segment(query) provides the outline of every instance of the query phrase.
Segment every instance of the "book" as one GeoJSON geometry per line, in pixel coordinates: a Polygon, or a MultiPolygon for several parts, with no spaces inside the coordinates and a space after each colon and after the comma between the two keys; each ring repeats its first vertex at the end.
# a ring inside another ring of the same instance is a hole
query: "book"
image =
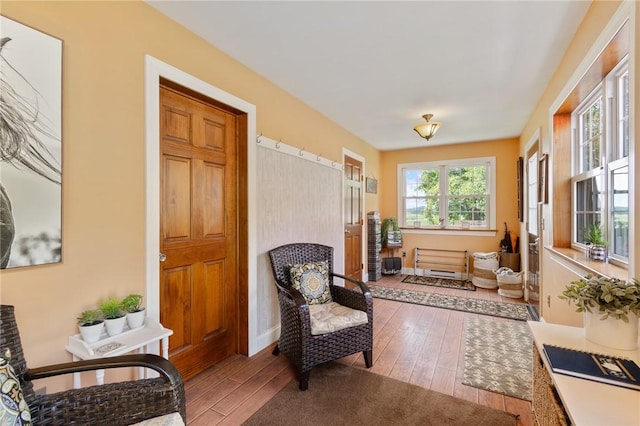
{"type": "Polygon", "coordinates": [[[555,346],[551,345],[543,344],[544,352],[552,370],[556,373],[618,386],[640,391],[640,367],[632,360],[605,354],[599,354],[555,346]]]}

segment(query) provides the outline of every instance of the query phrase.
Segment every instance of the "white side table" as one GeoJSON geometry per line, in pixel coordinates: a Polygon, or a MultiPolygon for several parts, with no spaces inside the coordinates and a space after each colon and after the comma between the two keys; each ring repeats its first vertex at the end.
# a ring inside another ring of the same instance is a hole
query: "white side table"
{"type": "MultiPolygon", "coordinates": [[[[168,338],[173,334],[172,330],[163,327],[158,321],[147,317],[144,326],[136,329],[125,329],[122,333],[115,336],[109,337],[104,331],[100,340],[94,343],[88,344],[81,338],[80,334],[69,336],[68,344],[65,349],[72,354],[73,361],[95,359],[116,356],[126,354],[136,350],[140,353],[146,353],[149,345],[156,342],[161,341],[162,356],[168,360],[168,338]]],[[[97,384],[104,384],[104,369],[96,370],[96,376],[97,384]]],[[[74,373],[74,388],[78,388],[82,387],[80,373],[74,373]]],[[[138,378],[145,378],[145,368],[141,366],[138,370],[138,378]]]]}

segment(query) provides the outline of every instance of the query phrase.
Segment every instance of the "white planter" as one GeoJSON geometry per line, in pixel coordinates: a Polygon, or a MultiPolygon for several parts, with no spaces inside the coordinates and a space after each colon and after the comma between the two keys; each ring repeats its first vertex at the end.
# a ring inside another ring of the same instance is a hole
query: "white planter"
{"type": "Polygon", "coordinates": [[[122,333],[124,326],[126,322],[126,315],[119,318],[111,319],[105,319],[105,324],[108,336],[113,336],[122,333]]]}
{"type": "Polygon", "coordinates": [[[79,330],[82,338],[85,342],[90,343],[94,343],[100,340],[101,334],[103,330],[104,326],[104,322],[94,325],[86,326],[79,326],[79,330]]]}
{"type": "Polygon", "coordinates": [[[147,310],[143,309],[137,312],[127,313],[126,319],[127,317],[127,322],[129,329],[133,329],[138,328],[143,326],[145,321],[146,311],[147,310]]]}
{"type": "Polygon", "coordinates": [[[635,350],[638,346],[638,316],[634,314],[629,314],[629,322],[626,323],[611,316],[604,320],[600,320],[601,314],[596,312],[592,313],[584,312],[584,320],[585,336],[587,340],[600,345],[616,349],[627,350],[635,350]]]}

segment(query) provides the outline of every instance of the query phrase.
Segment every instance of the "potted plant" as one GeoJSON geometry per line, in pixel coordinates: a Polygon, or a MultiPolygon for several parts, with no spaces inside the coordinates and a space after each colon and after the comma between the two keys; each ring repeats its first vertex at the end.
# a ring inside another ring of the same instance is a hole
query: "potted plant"
{"type": "Polygon", "coordinates": [[[122,301],[118,298],[114,297],[110,297],[99,302],[99,307],[105,319],[105,326],[107,330],[107,334],[110,336],[116,335],[122,332],[126,321],[126,314],[122,306],[122,301]]]}
{"type": "Polygon", "coordinates": [[[638,332],[638,317],[640,313],[640,284],[635,278],[630,282],[620,279],[591,275],[587,275],[579,280],[571,282],[558,298],[565,300],[570,304],[575,303],[577,312],[583,312],[586,338],[596,343],[618,349],[631,350],[637,348],[638,332]]]}
{"type": "Polygon", "coordinates": [[[399,228],[397,220],[395,217],[389,217],[382,220],[381,229],[381,237],[382,247],[385,248],[402,247],[402,234],[399,228]]]}
{"type": "Polygon", "coordinates": [[[587,246],[587,256],[589,260],[606,261],[606,247],[607,243],[604,239],[601,227],[597,223],[593,223],[586,227],[583,234],[585,243],[587,246]]]}
{"type": "Polygon", "coordinates": [[[104,319],[101,310],[97,309],[89,309],[84,311],[77,317],[77,321],[82,339],[88,343],[93,343],[99,340],[104,326],[104,319]]]}
{"type": "Polygon", "coordinates": [[[127,319],[127,323],[130,329],[138,328],[144,325],[145,315],[145,308],[141,306],[142,302],[143,296],[139,294],[131,293],[125,297],[122,301],[122,306],[126,314],[127,319]]]}

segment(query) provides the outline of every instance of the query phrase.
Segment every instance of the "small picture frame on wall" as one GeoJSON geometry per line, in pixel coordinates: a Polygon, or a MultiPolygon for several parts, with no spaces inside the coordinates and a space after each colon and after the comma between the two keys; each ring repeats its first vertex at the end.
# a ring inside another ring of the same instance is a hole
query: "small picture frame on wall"
{"type": "Polygon", "coordinates": [[[365,180],[365,189],[367,193],[377,194],[377,179],[368,177],[365,180]]]}
{"type": "Polygon", "coordinates": [[[541,155],[538,166],[538,202],[544,204],[548,204],[548,154],[545,153],[541,155]]]}

